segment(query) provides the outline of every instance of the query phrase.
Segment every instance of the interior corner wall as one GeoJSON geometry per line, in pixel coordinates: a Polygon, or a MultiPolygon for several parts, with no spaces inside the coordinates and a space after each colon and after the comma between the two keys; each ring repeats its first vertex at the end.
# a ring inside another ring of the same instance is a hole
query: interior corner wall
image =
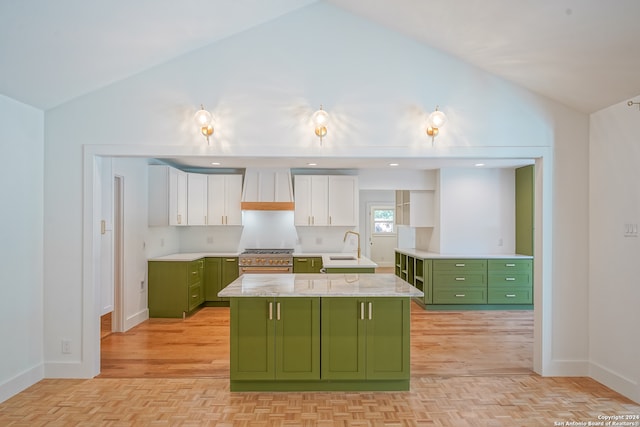
{"type": "Polygon", "coordinates": [[[43,376],[43,218],[44,112],[0,95],[0,158],[4,159],[0,173],[0,198],[4,207],[0,211],[0,257],[2,264],[0,271],[0,338],[0,390],[0,402],[40,380],[43,376]]]}
{"type": "Polygon", "coordinates": [[[640,143],[640,113],[635,105],[631,109],[625,101],[591,114],[590,127],[589,197],[589,343],[589,360],[591,376],[600,382],[640,403],[640,335],[638,331],[640,324],[640,288],[638,279],[640,275],[640,237],[637,232],[640,221],[640,193],[636,185],[640,180],[640,143]]]}

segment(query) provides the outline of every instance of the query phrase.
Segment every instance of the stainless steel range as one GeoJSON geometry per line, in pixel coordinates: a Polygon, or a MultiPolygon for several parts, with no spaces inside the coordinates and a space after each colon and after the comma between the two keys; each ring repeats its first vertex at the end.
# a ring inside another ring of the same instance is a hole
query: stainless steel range
{"type": "Polygon", "coordinates": [[[293,249],[247,249],[239,255],[239,274],[284,274],[293,272],[293,249]]]}

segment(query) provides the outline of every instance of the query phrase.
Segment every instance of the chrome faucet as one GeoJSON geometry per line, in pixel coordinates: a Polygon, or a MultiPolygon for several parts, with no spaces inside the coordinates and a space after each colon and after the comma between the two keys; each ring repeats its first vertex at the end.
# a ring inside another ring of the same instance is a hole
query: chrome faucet
{"type": "Polygon", "coordinates": [[[355,232],[350,230],[346,232],[343,239],[343,242],[346,242],[347,236],[349,234],[353,234],[357,236],[357,258],[360,259],[361,257],[361,251],[360,238],[360,234],[357,232],[355,232]]]}

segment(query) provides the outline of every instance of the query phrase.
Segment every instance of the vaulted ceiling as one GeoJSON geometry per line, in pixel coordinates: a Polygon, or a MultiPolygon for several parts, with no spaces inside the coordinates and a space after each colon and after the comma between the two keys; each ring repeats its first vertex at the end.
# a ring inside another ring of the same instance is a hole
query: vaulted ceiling
{"type": "Polygon", "coordinates": [[[0,93],[44,110],[204,46],[314,3],[326,2],[402,34],[426,45],[432,46],[579,111],[590,113],[640,94],[640,0],[618,0],[611,2],[600,0],[325,0],[94,0],[0,0],[0,93]]]}

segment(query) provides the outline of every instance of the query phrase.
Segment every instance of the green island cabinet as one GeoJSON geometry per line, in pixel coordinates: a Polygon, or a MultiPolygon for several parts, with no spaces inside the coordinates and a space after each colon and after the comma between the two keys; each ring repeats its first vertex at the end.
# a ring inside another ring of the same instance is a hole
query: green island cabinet
{"type": "Polygon", "coordinates": [[[278,381],[283,390],[287,389],[287,380],[307,380],[318,381],[320,377],[320,297],[285,297],[279,298],[247,297],[245,298],[231,298],[230,346],[230,374],[232,391],[271,389],[271,382],[265,380],[278,381]]]}
{"type": "Polygon", "coordinates": [[[293,259],[293,273],[320,273],[323,265],[322,261],[322,257],[303,257],[295,256],[293,259]]]}
{"type": "Polygon", "coordinates": [[[204,301],[206,306],[229,306],[229,298],[218,297],[218,293],[239,276],[238,257],[206,257],[205,262],[204,301]]]}
{"type": "Polygon", "coordinates": [[[202,282],[204,273],[204,259],[190,261],[148,261],[148,278],[149,288],[148,297],[149,317],[185,317],[204,302],[204,291],[202,282]]]}
{"type": "Polygon", "coordinates": [[[322,299],[321,319],[322,333],[322,379],[327,380],[366,380],[370,386],[385,384],[376,382],[381,380],[389,381],[401,388],[409,379],[410,371],[409,335],[410,325],[410,298],[360,297],[329,297],[322,299]]]}
{"type": "Polygon", "coordinates": [[[371,390],[408,390],[410,378],[410,297],[231,297],[231,324],[230,375],[232,391],[371,390]]]}

